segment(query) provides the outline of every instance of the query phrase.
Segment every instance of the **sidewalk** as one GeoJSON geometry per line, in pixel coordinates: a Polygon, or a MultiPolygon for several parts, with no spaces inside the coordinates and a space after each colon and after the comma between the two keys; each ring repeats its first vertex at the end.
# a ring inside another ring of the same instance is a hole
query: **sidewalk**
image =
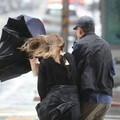
{"type": "Polygon", "coordinates": [[[117,93],[114,89],[113,95],[112,106],[116,106],[120,107],[120,91],[118,92],[117,93]]]}
{"type": "Polygon", "coordinates": [[[115,60],[120,58],[120,47],[118,48],[119,47],[114,48],[116,47],[112,48],[111,49],[112,55],[114,59],[115,60]]]}
{"type": "Polygon", "coordinates": [[[38,120],[37,116],[36,111],[31,111],[23,110],[25,111],[21,110],[16,110],[4,109],[0,109],[0,120],[38,120]]]}
{"type": "Polygon", "coordinates": [[[34,99],[35,95],[36,95],[34,91],[36,90],[37,82],[36,78],[34,78],[31,72],[28,73],[23,75],[17,78],[0,83],[0,89],[1,93],[0,98],[0,120],[38,120],[37,114],[35,108],[35,107],[39,101],[34,101],[34,99]]]}
{"type": "MultiPolygon", "coordinates": [[[[120,106],[120,86],[119,88],[120,84],[120,64],[116,64],[116,76],[114,76],[114,80],[115,84],[114,86],[115,86],[113,90],[113,97],[112,106],[120,106]]],[[[117,59],[115,58],[120,58],[120,48],[116,47],[115,49],[115,47],[111,49],[114,60],[115,60],[117,59]]],[[[115,61],[115,62],[116,62],[117,61],[115,61]]]]}

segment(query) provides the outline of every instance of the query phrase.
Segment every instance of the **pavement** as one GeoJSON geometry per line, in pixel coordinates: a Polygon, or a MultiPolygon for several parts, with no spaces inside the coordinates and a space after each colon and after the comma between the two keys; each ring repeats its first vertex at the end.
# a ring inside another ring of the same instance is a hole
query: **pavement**
{"type": "Polygon", "coordinates": [[[13,110],[9,109],[0,109],[0,120],[38,120],[35,109],[34,111],[30,110],[31,111],[25,110],[21,110],[11,109],[13,110]]]}
{"type": "Polygon", "coordinates": [[[37,114],[35,108],[35,107],[39,101],[35,101],[34,98],[39,95],[36,93],[37,87],[37,78],[33,76],[32,72],[30,72],[21,76],[4,82],[0,83],[0,116],[0,120],[38,120],[37,114]]]}
{"type": "Polygon", "coordinates": [[[115,48],[115,47],[110,50],[112,50],[112,54],[116,64],[115,66],[116,68],[116,75],[114,77],[114,83],[115,83],[113,91],[113,103],[112,101],[113,105],[112,103],[113,106],[118,106],[116,105],[120,106],[120,88],[119,90],[120,82],[120,60],[119,62],[120,54],[120,45],[118,49],[118,47],[115,48]]]}

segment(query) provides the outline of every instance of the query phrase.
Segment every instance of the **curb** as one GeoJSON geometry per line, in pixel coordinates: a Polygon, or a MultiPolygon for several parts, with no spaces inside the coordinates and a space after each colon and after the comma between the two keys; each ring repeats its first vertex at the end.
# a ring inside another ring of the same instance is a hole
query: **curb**
{"type": "Polygon", "coordinates": [[[115,107],[113,106],[120,106],[120,102],[113,102],[112,101],[111,106],[115,107]]]}
{"type": "Polygon", "coordinates": [[[40,97],[36,96],[34,97],[34,101],[40,101],[40,97]]]}

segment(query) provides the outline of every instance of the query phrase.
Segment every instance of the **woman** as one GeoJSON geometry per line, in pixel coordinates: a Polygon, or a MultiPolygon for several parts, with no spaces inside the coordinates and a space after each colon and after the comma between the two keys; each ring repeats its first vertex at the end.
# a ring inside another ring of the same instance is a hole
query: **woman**
{"type": "Polygon", "coordinates": [[[40,102],[36,107],[37,112],[40,119],[41,120],[78,120],[80,116],[80,109],[78,92],[77,85],[77,75],[75,63],[72,54],[63,52],[64,42],[62,38],[59,34],[49,34],[51,35],[46,35],[35,38],[30,39],[23,45],[22,50],[24,50],[28,52],[31,58],[32,57],[36,57],[40,58],[40,62],[38,76],[38,92],[40,96],[41,100],[41,104],[40,102]]]}

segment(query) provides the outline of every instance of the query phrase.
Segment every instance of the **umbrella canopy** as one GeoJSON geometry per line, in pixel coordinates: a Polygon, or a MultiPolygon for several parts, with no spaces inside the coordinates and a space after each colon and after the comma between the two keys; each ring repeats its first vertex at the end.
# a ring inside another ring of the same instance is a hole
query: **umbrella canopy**
{"type": "Polygon", "coordinates": [[[0,41],[0,81],[5,81],[19,76],[30,71],[31,69],[27,54],[25,52],[21,52],[18,48],[19,47],[21,47],[28,38],[33,37],[37,37],[41,35],[45,35],[46,33],[43,23],[37,18],[30,17],[25,15],[21,15],[14,18],[9,18],[7,24],[3,27],[2,31],[2,35],[0,41]]]}

